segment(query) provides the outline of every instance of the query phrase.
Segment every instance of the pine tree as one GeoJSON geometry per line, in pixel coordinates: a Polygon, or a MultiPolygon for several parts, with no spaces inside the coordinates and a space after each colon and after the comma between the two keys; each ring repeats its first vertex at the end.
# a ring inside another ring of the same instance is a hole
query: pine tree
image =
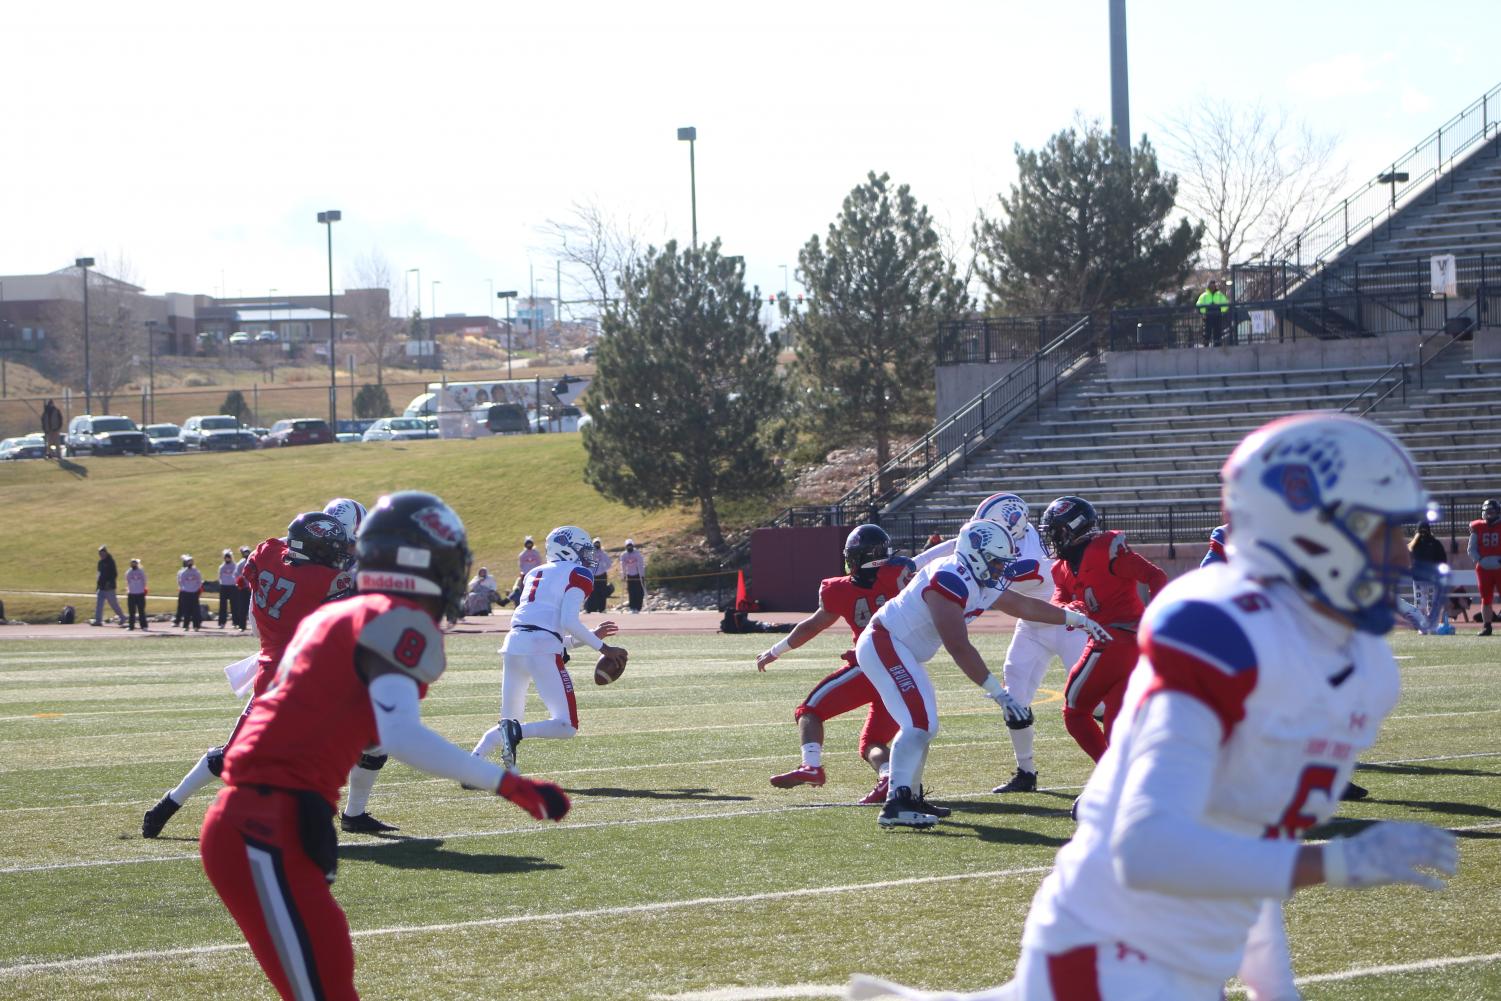
{"type": "Polygon", "coordinates": [[[990,306],[1014,312],[1085,311],[1151,303],[1184,285],[1202,242],[1204,228],[1182,220],[1169,230],[1167,219],[1176,204],[1177,178],[1160,172],[1155,152],[1146,138],[1127,155],[1098,124],[1089,124],[1081,134],[1072,128],[1056,133],[1039,152],[1016,149],[1020,179],[1000,201],[1005,218],[993,220],[982,216],[975,233],[979,275],[990,293],[990,306]]]}
{"type": "Polygon", "coordinates": [[[840,216],[829,228],[826,241],[813,236],[799,253],[799,278],[812,295],[805,314],[794,320],[791,331],[799,352],[795,369],[803,396],[821,427],[874,440],[879,468],[890,458],[892,433],[931,423],[933,378],[939,323],[968,308],[968,297],[923,205],[919,205],[906,184],[892,189],[888,175],[872,173],[845,198],[840,216]]]}
{"type": "Polygon", "coordinates": [[[659,250],[652,248],[622,276],[621,301],[607,309],[596,356],[597,372],[585,401],[592,422],[582,436],[587,454],[584,478],[604,496],[645,511],[688,502],[698,505],[705,541],[717,550],[725,547],[716,504],[721,500],[763,496],[779,488],[783,479],[770,454],[766,430],[785,397],[776,368],[776,343],[759,323],[759,293],[744,289],[741,261],[721,256],[718,240],[703,249],[679,251],[674,241],[659,250]]]}

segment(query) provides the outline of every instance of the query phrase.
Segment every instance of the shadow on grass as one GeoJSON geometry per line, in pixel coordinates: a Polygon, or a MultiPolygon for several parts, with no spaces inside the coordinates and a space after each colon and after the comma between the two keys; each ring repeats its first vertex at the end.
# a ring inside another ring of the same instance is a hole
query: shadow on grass
{"type": "Polygon", "coordinates": [[[748,796],[712,794],[708,788],[646,790],[609,787],[566,789],[570,794],[582,796],[596,796],[604,798],[633,798],[674,801],[746,802],[753,798],[748,796]]]}
{"type": "Polygon", "coordinates": [[[88,478],[88,471],[87,467],[60,457],[56,461],[59,469],[67,472],[78,478],[88,478]]]}
{"type": "Polygon", "coordinates": [[[990,844],[1001,844],[1023,846],[1038,846],[1056,849],[1065,844],[1068,839],[1025,829],[987,824],[966,822],[965,815],[956,812],[949,818],[940,822],[930,833],[968,836],[972,835],[982,842],[990,844]]]}
{"type": "Polygon", "coordinates": [[[340,862],[351,861],[369,862],[399,869],[427,869],[478,874],[511,874],[537,871],[562,869],[563,865],[536,857],[495,854],[471,854],[443,849],[444,840],[435,838],[419,839],[414,838],[380,845],[339,845],[340,862]]]}
{"type": "Polygon", "coordinates": [[[1371,772],[1398,775],[1430,776],[1441,775],[1501,777],[1501,772],[1491,770],[1412,764],[1361,764],[1357,766],[1357,772],[1371,772]]]}

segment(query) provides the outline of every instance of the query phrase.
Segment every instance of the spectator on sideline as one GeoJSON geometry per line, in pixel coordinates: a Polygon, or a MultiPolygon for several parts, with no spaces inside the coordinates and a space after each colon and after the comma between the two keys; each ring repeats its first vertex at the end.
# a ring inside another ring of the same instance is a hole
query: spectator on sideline
{"type": "Polygon", "coordinates": [[[240,583],[251,554],[251,550],[249,546],[242,545],[239,549],[241,559],[235,564],[235,577],[234,600],[232,608],[234,627],[242,632],[246,630],[249,611],[249,604],[251,593],[250,588],[240,583]]]}
{"type": "Polygon", "coordinates": [[[1223,337],[1229,302],[1227,297],[1221,290],[1217,280],[1211,278],[1205,291],[1198,297],[1196,305],[1203,318],[1203,330],[1204,346],[1218,345],[1223,337]]]}
{"type": "Polygon", "coordinates": [[[231,550],[227,548],[222,551],[222,561],[218,569],[218,623],[220,628],[224,629],[232,614],[237,588],[237,567],[231,550]]]}
{"type": "Polygon", "coordinates": [[[620,558],[620,568],[627,585],[629,610],[632,614],[641,612],[644,600],[644,581],[645,561],[644,554],[636,548],[633,540],[628,538],[625,542],[625,549],[620,558]]]}
{"type": "Polygon", "coordinates": [[[942,536],[938,531],[933,531],[927,539],[924,548],[929,549],[942,543],[944,540],[942,536]]]}
{"type": "Polygon", "coordinates": [[[184,554],[182,558],[182,567],[176,575],[179,589],[177,614],[175,622],[180,622],[184,632],[191,627],[195,631],[200,630],[201,620],[200,597],[203,586],[203,574],[195,567],[192,555],[184,554]]]}
{"type": "Polygon", "coordinates": [[[519,604],[522,582],[528,572],[543,562],[542,553],[535,548],[533,537],[528,535],[524,540],[524,547],[518,556],[518,574],[511,594],[508,599],[511,604],[519,604]]]}
{"type": "Polygon", "coordinates": [[[129,630],[134,631],[138,617],[142,631],[148,630],[145,606],[147,590],[147,577],[145,571],[141,568],[139,559],[133,558],[130,561],[130,568],[125,574],[127,590],[127,606],[129,614],[129,630]]]}
{"type": "Polygon", "coordinates": [[[594,585],[584,605],[583,611],[601,613],[606,610],[606,602],[615,590],[608,580],[609,571],[613,565],[613,560],[602,547],[600,539],[596,537],[592,541],[594,552],[594,565],[592,570],[594,585]]]}
{"type": "Polygon", "coordinates": [[[61,433],[64,421],[62,413],[51,398],[45,401],[41,419],[41,427],[45,440],[44,458],[60,459],[62,454],[61,447],[61,433]]]}
{"type": "Polygon", "coordinates": [[[500,602],[496,581],[489,573],[487,567],[480,567],[475,576],[468,583],[464,605],[465,615],[490,615],[492,606],[500,602]]]}
{"type": "MultiPolygon", "coordinates": [[[[1435,579],[1431,568],[1447,562],[1447,555],[1443,542],[1433,535],[1431,522],[1419,522],[1417,531],[1408,546],[1414,567],[1429,570],[1427,574],[1414,573],[1414,603],[1425,616],[1430,612],[1436,593],[1435,585],[1425,582],[1435,579]]],[[[1441,624],[1447,622],[1447,606],[1441,610],[1441,624]]]]}
{"type": "Polygon", "coordinates": [[[116,596],[118,575],[116,563],[105,546],[101,545],[98,550],[96,589],[96,612],[89,625],[100,627],[103,623],[102,614],[106,602],[112,608],[121,627],[127,626],[126,615],[121,609],[116,596]]]}

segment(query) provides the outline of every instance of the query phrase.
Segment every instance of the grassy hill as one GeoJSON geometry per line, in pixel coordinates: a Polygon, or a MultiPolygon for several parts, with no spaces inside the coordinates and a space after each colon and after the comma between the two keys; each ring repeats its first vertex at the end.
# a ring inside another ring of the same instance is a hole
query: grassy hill
{"type": "MultiPolygon", "coordinates": [[[[10,537],[0,551],[0,595],[9,618],[51,619],[65,602],[85,611],[83,599],[25,595],[26,591],[92,592],[97,548],[104,543],[115,556],[122,576],[133,556],[144,561],[153,595],[175,595],[175,574],[181,553],[192,553],[207,577],[219,563],[221,551],[281,534],[296,513],[320,508],[330,497],[350,496],[370,505],[381,494],[400,489],[426,489],[442,496],[464,518],[477,559],[508,583],[515,575],[515,557],[526,534],[539,538],[557,524],[575,523],[601,538],[607,548],[618,550],[628,535],[647,548],[694,526],[693,513],[672,510],[645,514],[605,500],[582,480],[585,453],[579,435],[548,434],[459,441],[433,441],[316,446],[230,454],[75,459],[62,464],[35,461],[0,464],[0,489],[10,537]]],[[[166,602],[152,602],[153,612],[171,608],[166,602]]]]}

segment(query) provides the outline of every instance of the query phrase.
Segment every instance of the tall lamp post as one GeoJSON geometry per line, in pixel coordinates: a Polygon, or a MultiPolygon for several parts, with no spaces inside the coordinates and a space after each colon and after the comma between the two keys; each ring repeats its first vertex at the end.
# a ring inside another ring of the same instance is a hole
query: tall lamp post
{"type": "Polygon", "coordinates": [[[695,155],[696,127],[682,127],[677,129],[677,140],[682,141],[688,141],[690,148],[690,183],[692,222],[692,249],[697,250],[696,193],[696,174],[695,155]]]}
{"type": "Polygon", "coordinates": [[[150,418],[148,423],[155,423],[155,415],[154,364],[155,344],[158,325],[158,321],[148,319],[145,323],[148,341],[149,377],[148,387],[149,399],[149,410],[150,418]]]}
{"type": "Polygon", "coordinates": [[[329,310],[329,366],[330,372],[329,395],[329,425],[331,433],[337,433],[337,377],[335,343],[335,320],[331,236],[333,223],[341,220],[341,212],[336,210],[317,212],[317,222],[326,225],[327,234],[328,284],[329,310]]]}
{"type": "Polygon", "coordinates": [[[93,257],[80,257],[75,260],[75,265],[81,269],[82,281],[83,311],[84,370],[84,384],[86,400],[86,412],[92,413],[92,392],[90,342],[89,286],[88,269],[96,264],[93,257]]]}
{"type": "Polygon", "coordinates": [[[496,297],[506,301],[507,364],[507,380],[512,379],[512,341],[511,302],[519,293],[515,290],[497,292],[496,297]]]}
{"type": "Polygon", "coordinates": [[[435,370],[441,372],[442,368],[441,357],[438,351],[438,344],[436,340],[437,330],[433,325],[437,318],[436,295],[436,285],[441,284],[441,280],[433,280],[431,284],[430,307],[432,314],[429,318],[430,341],[432,345],[435,370]]]}

